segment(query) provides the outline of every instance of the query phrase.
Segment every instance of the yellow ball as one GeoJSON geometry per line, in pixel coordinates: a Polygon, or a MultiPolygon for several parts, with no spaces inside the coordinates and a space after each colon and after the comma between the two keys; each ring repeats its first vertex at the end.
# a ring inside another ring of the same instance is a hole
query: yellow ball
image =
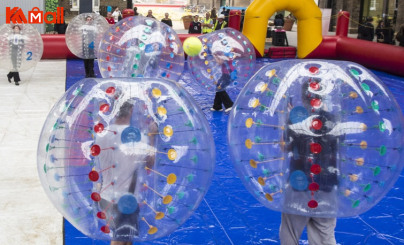
{"type": "Polygon", "coordinates": [[[196,37],[189,37],[184,41],[183,46],[184,52],[189,56],[195,56],[199,54],[202,48],[202,42],[196,37]]]}

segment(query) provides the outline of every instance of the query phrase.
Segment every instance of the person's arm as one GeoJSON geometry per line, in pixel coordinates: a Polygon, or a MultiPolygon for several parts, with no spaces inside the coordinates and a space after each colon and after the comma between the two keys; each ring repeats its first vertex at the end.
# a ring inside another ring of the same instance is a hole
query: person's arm
{"type": "Polygon", "coordinates": [[[209,24],[206,25],[210,28],[214,27],[213,26],[213,20],[211,19],[209,23],[209,24]]]}

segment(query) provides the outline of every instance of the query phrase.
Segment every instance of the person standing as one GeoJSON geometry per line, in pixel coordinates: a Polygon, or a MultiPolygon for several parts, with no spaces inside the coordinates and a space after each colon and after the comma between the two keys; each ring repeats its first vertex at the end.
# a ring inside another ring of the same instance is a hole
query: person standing
{"type": "Polygon", "coordinates": [[[112,14],[113,19],[114,17],[114,22],[116,23],[118,22],[121,17],[122,19],[122,14],[118,7],[117,7],[113,13],[112,14]]]}
{"type": "Polygon", "coordinates": [[[134,12],[134,16],[139,16],[139,13],[137,11],[137,7],[135,7],[133,8],[134,12]]]}
{"type": "Polygon", "coordinates": [[[14,25],[12,31],[13,29],[13,33],[9,37],[10,55],[13,67],[12,71],[10,71],[7,75],[7,77],[10,84],[11,82],[12,77],[14,81],[16,86],[19,86],[20,78],[18,70],[20,68],[22,59],[22,51],[24,47],[24,39],[22,35],[21,34],[21,27],[18,25],[14,25]]]}
{"type": "Polygon", "coordinates": [[[112,18],[112,14],[113,13],[109,12],[108,11],[106,19],[109,24],[111,25],[115,24],[115,21],[113,17],[112,18]]]}
{"type": "Polygon", "coordinates": [[[199,16],[197,15],[195,15],[194,19],[190,24],[188,32],[190,34],[201,34],[202,26],[201,28],[201,23],[199,21],[199,16]]]}
{"type": "Polygon", "coordinates": [[[214,6],[211,11],[211,17],[213,21],[213,23],[214,25],[217,21],[217,17],[218,17],[216,12],[216,8],[214,6]]]}
{"type": "Polygon", "coordinates": [[[284,137],[289,140],[285,148],[288,157],[290,174],[289,181],[289,186],[285,191],[285,200],[286,206],[281,216],[281,223],[279,233],[281,245],[298,245],[300,237],[305,227],[307,227],[307,234],[310,245],[336,245],[335,233],[336,221],[335,217],[324,217],[306,216],[302,214],[307,212],[307,208],[317,208],[318,202],[313,197],[314,191],[311,186],[319,187],[315,191],[318,198],[320,195],[323,200],[321,206],[330,208],[327,215],[332,216],[332,210],[336,205],[336,198],[337,194],[336,187],[338,186],[337,151],[338,147],[344,136],[344,131],[339,134],[329,133],[338,128],[340,118],[326,109],[333,107],[325,104],[318,108],[312,104],[315,99],[324,102],[329,100],[328,93],[317,93],[309,86],[321,83],[317,80],[310,79],[306,82],[302,83],[302,93],[300,98],[289,97],[289,116],[284,137]],[[312,117],[321,122],[322,126],[318,127],[312,126],[305,126],[304,122],[312,117]],[[300,200],[306,200],[308,195],[311,196],[311,200],[305,208],[300,200]]]}
{"type": "MultiPolygon", "coordinates": [[[[86,22],[82,29],[83,55],[86,57],[95,57],[94,43],[95,37],[95,26],[92,25],[93,18],[91,15],[87,15],[89,16],[86,16],[86,22]]],[[[87,58],[89,59],[84,59],[85,73],[86,73],[85,77],[87,78],[92,77],[96,77],[94,71],[94,58],[87,58]]]]}
{"type": "Polygon", "coordinates": [[[169,17],[169,13],[165,13],[165,18],[164,18],[160,21],[166,24],[171,27],[173,26],[172,23],[172,21],[169,17]]]}
{"type": "Polygon", "coordinates": [[[67,25],[64,20],[63,23],[55,23],[54,26],[54,31],[56,35],[56,33],[59,34],[65,34],[67,27],[67,25]]]}
{"type": "Polygon", "coordinates": [[[208,12],[207,11],[206,16],[202,23],[202,34],[206,34],[212,32],[213,28],[213,21],[210,17],[210,13],[208,12]]]}
{"type": "Polygon", "coordinates": [[[396,36],[396,40],[399,42],[399,46],[404,47],[404,25],[403,23],[400,27],[400,28],[396,36]]]}
{"type": "Polygon", "coordinates": [[[224,19],[224,15],[220,14],[218,17],[218,19],[214,26],[214,30],[216,30],[214,31],[222,29],[226,27],[227,27],[227,23],[224,19]]]}
{"type": "Polygon", "coordinates": [[[374,27],[372,23],[373,22],[373,18],[371,17],[369,17],[365,20],[367,21],[363,24],[360,24],[358,30],[358,37],[356,38],[364,40],[373,41],[374,37],[374,27]]]}
{"type": "Polygon", "coordinates": [[[121,200],[129,197],[129,200],[137,200],[131,204],[141,203],[141,182],[139,176],[146,167],[150,169],[153,168],[155,160],[155,143],[156,139],[155,135],[158,130],[158,126],[152,118],[143,116],[147,113],[147,108],[143,101],[133,98],[123,103],[109,127],[115,133],[111,133],[96,137],[96,144],[103,148],[114,147],[114,151],[102,151],[97,159],[101,168],[106,170],[102,176],[102,181],[94,186],[98,192],[102,192],[102,196],[98,209],[104,211],[107,218],[114,221],[110,223],[110,228],[112,232],[111,245],[131,245],[133,237],[139,237],[139,215],[140,209],[138,205],[133,206],[126,211],[124,206],[119,205],[121,200]],[[142,151],[136,151],[140,148],[145,149],[142,151]],[[139,137],[133,137],[137,132],[139,137]],[[115,186],[110,186],[113,181],[115,186]]]}
{"type": "Polygon", "coordinates": [[[152,10],[148,10],[148,13],[146,17],[152,18],[155,19],[157,19],[153,16],[152,11],[152,10]]]}
{"type": "Polygon", "coordinates": [[[221,76],[217,82],[216,85],[216,91],[214,101],[214,103],[211,109],[211,111],[223,111],[222,104],[223,104],[225,108],[225,112],[227,113],[231,111],[233,104],[233,102],[226,91],[226,87],[231,83],[232,79],[231,73],[234,69],[233,65],[232,64],[232,60],[225,60],[221,58],[216,55],[213,55],[215,60],[217,64],[221,66],[221,76]]]}
{"type": "Polygon", "coordinates": [[[242,9],[241,14],[240,28],[240,32],[242,32],[244,23],[245,9],[242,9]]]}
{"type": "Polygon", "coordinates": [[[379,21],[379,23],[376,29],[377,42],[381,43],[390,44],[395,44],[394,37],[394,31],[391,27],[388,21],[386,24],[383,20],[381,21],[379,21]]]}

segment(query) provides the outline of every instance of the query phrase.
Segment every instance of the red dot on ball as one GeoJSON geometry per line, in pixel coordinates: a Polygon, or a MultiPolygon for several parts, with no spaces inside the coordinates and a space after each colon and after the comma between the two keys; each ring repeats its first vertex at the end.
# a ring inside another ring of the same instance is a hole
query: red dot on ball
{"type": "Polygon", "coordinates": [[[308,207],[311,208],[316,208],[318,205],[317,201],[313,200],[312,200],[308,202],[308,207]]]}
{"type": "Polygon", "coordinates": [[[319,189],[319,184],[314,182],[310,184],[309,185],[309,190],[312,191],[318,191],[319,189]]]}
{"type": "Polygon", "coordinates": [[[320,107],[321,105],[321,99],[316,98],[312,98],[314,99],[311,99],[310,103],[312,107],[320,107]]]}
{"type": "Polygon", "coordinates": [[[110,56],[107,56],[106,59],[108,61],[110,61],[110,56]]]}
{"type": "Polygon", "coordinates": [[[170,76],[170,74],[166,74],[168,75],[165,77],[169,78],[170,76]]]}
{"type": "Polygon", "coordinates": [[[100,146],[98,145],[93,145],[91,148],[91,155],[94,156],[98,156],[100,154],[101,150],[100,146]]]}
{"type": "Polygon", "coordinates": [[[313,164],[310,169],[311,173],[316,174],[316,175],[320,173],[321,171],[321,166],[317,164],[313,164]]]}
{"type": "Polygon", "coordinates": [[[106,113],[104,112],[108,112],[109,108],[109,104],[104,104],[100,105],[100,110],[99,108],[100,111],[106,113]]]}
{"type": "Polygon", "coordinates": [[[98,212],[97,215],[98,218],[101,219],[106,219],[106,216],[104,212],[98,212]]]}
{"type": "Polygon", "coordinates": [[[316,130],[320,130],[321,129],[323,124],[321,120],[319,119],[314,119],[311,124],[312,128],[316,130]]]}
{"type": "Polygon", "coordinates": [[[108,66],[107,69],[109,71],[111,71],[112,70],[110,66],[108,66]]]}
{"type": "Polygon", "coordinates": [[[115,87],[109,87],[106,89],[106,93],[109,95],[113,95],[114,94],[116,90],[115,87]]]}
{"type": "Polygon", "coordinates": [[[104,125],[101,123],[99,123],[94,126],[94,130],[96,133],[100,133],[103,132],[104,128],[104,125]]]}
{"type": "Polygon", "coordinates": [[[99,202],[101,199],[100,194],[95,192],[94,191],[91,195],[91,199],[96,202],[99,202]]]}
{"type": "Polygon", "coordinates": [[[99,175],[98,172],[93,170],[93,172],[92,170],[89,174],[89,179],[94,182],[98,180],[99,179],[99,175]]]}
{"type": "Polygon", "coordinates": [[[101,231],[108,234],[109,232],[110,234],[110,230],[108,226],[102,226],[101,229],[101,231]]]}
{"type": "Polygon", "coordinates": [[[317,74],[319,72],[319,68],[312,66],[314,67],[310,67],[309,70],[309,72],[312,74],[317,74]]]}
{"type": "Polygon", "coordinates": [[[110,52],[111,50],[111,46],[107,46],[107,51],[110,52]]]}
{"type": "Polygon", "coordinates": [[[314,90],[318,90],[320,87],[319,83],[315,82],[311,82],[310,85],[310,87],[314,90]]]}
{"type": "Polygon", "coordinates": [[[317,154],[321,152],[322,150],[322,146],[318,143],[310,143],[310,151],[315,154],[317,154]]]}

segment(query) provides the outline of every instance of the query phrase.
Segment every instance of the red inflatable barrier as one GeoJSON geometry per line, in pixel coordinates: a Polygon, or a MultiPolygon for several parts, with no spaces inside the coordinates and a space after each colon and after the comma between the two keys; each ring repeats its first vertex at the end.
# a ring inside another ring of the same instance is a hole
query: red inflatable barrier
{"type": "Polygon", "coordinates": [[[339,13],[337,25],[336,36],[324,36],[321,44],[311,53],[304,58],[335,59],[353,61],[369,68],[383,71],[400,76],[404,76],[404,48],[397,46],[356,39],[347,37],[349,21],[349,13],[344,11],[339,13]]]}
{"type": "MultiPolygon", "coordinates": [[[[65,35],[61,34],[56,35],[48,34],[43,34],[45,35],[41,35],[43,40],[44,50],[42,57],[42,59],[70,59],[79,58],[74,55],[74,54],[70,52],[65,41],[65,35]]],[[[182,43],[185,39],[191,36],[198,36],[201,34],[178,34],[179,37],[182,43]]]]}
{"type": "Polygon", "coordinates": [[[65,41],[65,35],[61,34],[54,35],[50,34],[44,34],[40,36],[42,36],[44,48],[43,52],[42,59],[60,59],[77,58],[74,54],[70,52],[65,41]]]}

